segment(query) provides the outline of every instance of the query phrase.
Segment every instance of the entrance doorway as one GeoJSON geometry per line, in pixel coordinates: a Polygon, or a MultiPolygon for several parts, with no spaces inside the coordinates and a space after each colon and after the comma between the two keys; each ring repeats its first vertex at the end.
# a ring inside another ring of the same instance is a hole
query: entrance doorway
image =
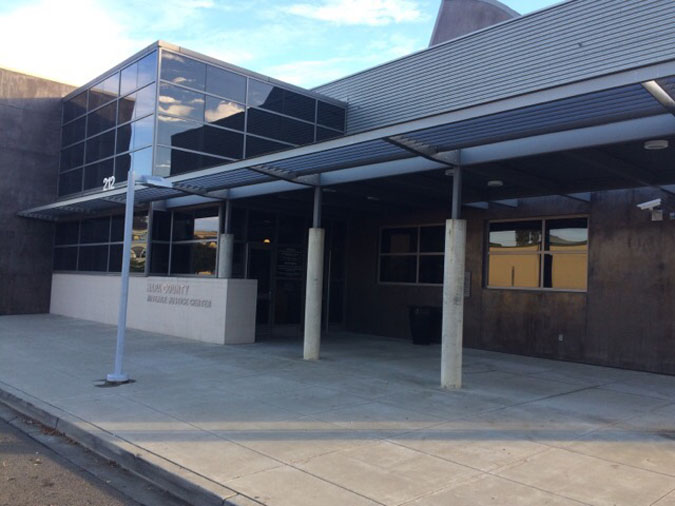
{"type": "Polygon", "coordinates": [[[258,326],[271,324],[272,294],[272,249],[271,245],[262,243],[249,243],[248,246],[247,256],[248,260],[246,277],[249,279],[257,279],[257,296],[256,323],[258,326]]]}

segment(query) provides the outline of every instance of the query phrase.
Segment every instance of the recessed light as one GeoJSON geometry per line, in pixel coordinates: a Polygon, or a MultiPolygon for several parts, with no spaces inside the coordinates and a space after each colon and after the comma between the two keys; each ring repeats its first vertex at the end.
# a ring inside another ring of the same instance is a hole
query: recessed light
{"type": "Polygon", "coordinates": [[[491,188],[495,188],[502,187],[504,183],[503,182],[502,180],[491,180],[487,182],[487,186],[491,188]]]}
{"type": "Polygon", "coordinates": [[[375,201],[379,201],[380,199],[379,197],[373,196],[366,196],[367,200],[375,201]]]}
{"type": "Polygon", "coordinates": [[[665,149],[669,147],[669,141],[665,139],[659,139],[655,140],[649,140],[644,143],[644,149],[649,150],[660,150],[665,149]]]}

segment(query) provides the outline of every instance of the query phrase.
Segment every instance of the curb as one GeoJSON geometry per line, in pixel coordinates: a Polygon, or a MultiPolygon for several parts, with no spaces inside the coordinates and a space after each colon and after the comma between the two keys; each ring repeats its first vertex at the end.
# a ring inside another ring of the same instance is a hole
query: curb
{"type": "Polygon", "coordinates": [[[263,504],[240,494],[174,463],[127,442],[94,425],[6,384],[1,384],[0,389],[0,403],[17,412],[63,434],[103,458],[112,461],[133,474],[189,504],[209,506],[259,506],[263,504]]]}

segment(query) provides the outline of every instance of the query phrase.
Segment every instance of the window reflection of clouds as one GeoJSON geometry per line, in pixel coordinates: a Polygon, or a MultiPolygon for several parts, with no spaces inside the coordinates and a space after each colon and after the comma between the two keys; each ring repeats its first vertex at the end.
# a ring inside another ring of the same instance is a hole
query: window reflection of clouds
{"type": "Polygon", "coordinates": [[[169,114],[177,116],[186,117],[201,121],[203,117],[204,105],[204,96],[200,94],[178,88],[162,82],[159,103],[160,111],[169,114]]]}
{"type": "Polygon", "coordinates": [[[222,119],[244,112],[244,107],[240,104],[233,102],[222,100],[209,100],[205,112],[206,121],[211,123],[216,121],[222,119]]]}

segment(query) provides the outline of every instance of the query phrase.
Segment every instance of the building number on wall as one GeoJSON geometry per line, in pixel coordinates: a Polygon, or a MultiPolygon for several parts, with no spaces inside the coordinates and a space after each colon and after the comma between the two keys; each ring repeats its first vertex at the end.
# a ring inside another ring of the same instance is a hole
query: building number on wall
{"type": "Polygon", "coordinates": [[[115,180],[115,176],[111,176],[109,177],[103,178],[103,191],[110,190],[114,189],[115,180]]]}

